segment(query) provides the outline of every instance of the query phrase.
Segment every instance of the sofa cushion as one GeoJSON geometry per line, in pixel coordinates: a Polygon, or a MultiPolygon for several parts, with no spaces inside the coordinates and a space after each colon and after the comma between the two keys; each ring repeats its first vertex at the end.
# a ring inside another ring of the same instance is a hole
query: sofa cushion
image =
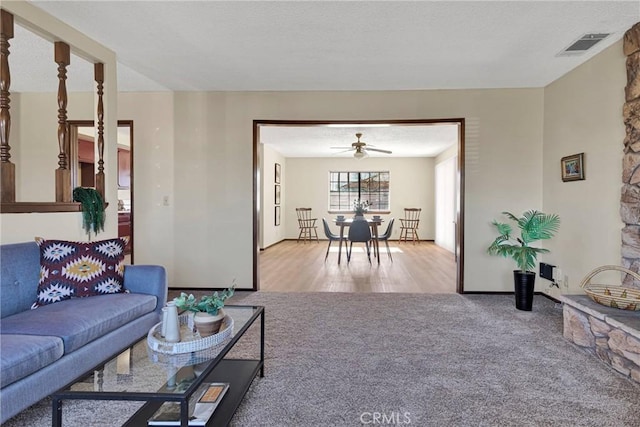
{"type": "Polygon", "coordinates": [[[77,242],[36,238],[36,242],[40,248],[40,275],[36,301],[33,308],[75,297],[83,297],[124,292],[124,250],[129,238],[118,238],[92,242],[77,242]]]}
{"type": "Polygon", "coordinates": [[[64,341],[64,353],[67,354],[81,347],[91,341],[147,313],[154,311],[158,299],[152,295],[128,293],[104,295],[88,298],[75,298],[13,315],[2,319],[2,334],[49,335],[59,337],[64,341]]]}
{"type": "Polygon", "coordinates": [[[61,338],[53,336],[19,335],[7,334],[4,333],[0,335],[0,386],[2,388],[43,368],[57,360],[64,354],[63,342],[61,338]]]}
{"type": "Polygon", "coordinates": [[[27,242],[29,243],[6,244],[0,246],[0,316],[5,317],[29,309],[35,300],[39,277],[39,250],[36,242],[27,242]]]}

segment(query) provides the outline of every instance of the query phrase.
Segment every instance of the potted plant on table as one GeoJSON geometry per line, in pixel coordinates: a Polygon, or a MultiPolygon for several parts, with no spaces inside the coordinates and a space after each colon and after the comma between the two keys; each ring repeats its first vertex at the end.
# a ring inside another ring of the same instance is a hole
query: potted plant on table
{"type": "Polygon", "coordinates": [[[509,224],[501,223],[495,220],[492,223],[497,229],[500,234],[489,247],[486,251],[491,255],[497,255],[505,257],[511,257],[517,264],[518,270],[514,270],[514,280],[516,303],[516,308],[520,310],[531,311],[535,281],[535,272],[531,270],[535,268],[538,253],[549,253],[548,249],[533,247],[529,244],[541,240],[550,239],[558,230],[560,223],[560,217],[555,214],[547,214],[534,210],[525,211],[519,218],[508,212],[501,212],[511,220],[515,221],[520,231],[520,237],[512,237],[512,228],[509,224]]]}
{"type": "Polygon", "coordinates": [[[174,299],[175,304],[178,309],[194,312],[194,324],[201,337],[206,337],[218,333],[225,315],[223,308],[226,300],[234,295],[235,283],[230,287],[219,293],[217,291],[210,295],[203,295],[198,301],[193,294],[182,293],[174,299]]]}
{"type": "Polygon", "coordinates": [[[353,208],[354,208],[355,216],[358,217],[363,217],[366,212],[367,212],[369,207],[369,203],[367,200],[363,201],[359,199],[354,199],[353,208]]]}

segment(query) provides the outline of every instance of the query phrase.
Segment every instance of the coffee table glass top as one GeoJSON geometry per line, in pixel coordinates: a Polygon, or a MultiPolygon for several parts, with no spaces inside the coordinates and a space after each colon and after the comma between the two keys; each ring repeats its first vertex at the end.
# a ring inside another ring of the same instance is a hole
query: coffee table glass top
{"type": "Polygon", "coordinates": [[[234,320],[233,331],[230,337],[217,346],[191,353],[167,354],[155,352],[148,347],[146,335],[120,354],[96,368],[96,370],[56,394],[61,396],[79,393],[86,395],[101,396],[106,399],[111,394],[115,396],[125,393],[129,396],[139,394],[141,398],[150,397],[151,393],[155,399],[163,397],[170,399],[193,392],[197,388],[198,378],[209,373],[233,346],[260,314],[264,308],[253,306],[238,306],[228,305],[223,309],[234,320]]]}

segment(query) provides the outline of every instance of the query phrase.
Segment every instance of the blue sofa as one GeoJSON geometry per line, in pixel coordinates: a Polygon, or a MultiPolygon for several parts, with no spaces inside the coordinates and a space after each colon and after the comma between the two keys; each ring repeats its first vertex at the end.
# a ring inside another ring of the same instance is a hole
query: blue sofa
{"type": "Polygon", "coordinates": [[[40,250],[35,242],[0,245],[0,424],[8,419],[71,382],[76,378],[145,335],[152,326],[160,321],[162,308],[165,304],[167,296],[167,285],[165,269],[160,266],[125,266],[124,287],[131,292],[71,299],[46,305],[31,311],[31,306],[36,299],[40,270],[40,250]]]}

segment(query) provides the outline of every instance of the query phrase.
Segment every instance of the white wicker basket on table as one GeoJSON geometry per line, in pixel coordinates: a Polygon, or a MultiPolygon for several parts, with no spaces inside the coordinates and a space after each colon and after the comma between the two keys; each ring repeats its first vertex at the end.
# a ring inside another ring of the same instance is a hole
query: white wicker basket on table
{"type": "Polygon", "coordinates": [[[171,368],[196,365],[205,362],[207,362],[217,357],[220,352],[231,338],[232,337],[228,337],[219,344],[201,350],[183,353],[161,353],[153,350],[147,345],[147,351],[149,359],[155,364],[171,368]]]}
{"type": "Polygon", "coordinates": [[[640,275],[630,270],[623,267],[612,265],[606,265],[595,269],[588,274],[582,281],[580,285],[591,299],[600,304],[606,306],[626,310],[640,310],[640,289],[636,289],[613,285],[592,284],[591,280],[595,275],[604,271],[611,270],[623,272],[632,276],[637,280],[640,280],[640,275]]]}
{"type": "Polygon", "coordinates": [[[180,325],[181,342],[171,343],[164,340],[160,333],[162,325],[161,322],[152,327],[148,333],[147,338],[147,342],[150,349],[156,352],[167,354],[175,354],[195,352],[211,348],[222,343],[232,335],[234,323],[232,318],[228,315],[224,316],[219,332],[210,336],[202,338],[198,333],[194,333],[193,318],[192,314],[183,314],[178,317],[180,325]]]}

